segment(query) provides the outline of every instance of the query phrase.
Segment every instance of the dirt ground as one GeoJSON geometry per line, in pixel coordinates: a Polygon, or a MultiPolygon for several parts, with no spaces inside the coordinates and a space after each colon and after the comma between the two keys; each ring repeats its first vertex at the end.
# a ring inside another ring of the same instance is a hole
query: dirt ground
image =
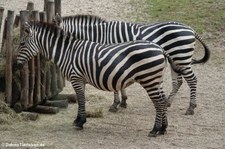
{"type": "MultiPolygon", "coordinates": [[[[95,89],[91,86],[87,86],[87,101],[86,105],[88,111],[98,108],[103,108],[103,118],[88,118],[83,130],[79,131],[75,130],[72,122],[77,114],[77,104],[70,104],[67,109],[62,109],[57,115],[40,115],[40,118],[34,122],[17,122],[11,125],[0,125],[0,148],[6,148],[5,145],[24,143],[35,144],[41,148],[71,149],[75,148],[86,149],[112,149],[116,148],[149,149],[194,149],[225,149],[225,71],[224,58],[221,60],[220,58],[225,56],[225,48],[224,43],[217,44],[211,43],[207,43],[212,51],[212,57],[210,61],[203,65],[198,65],[192,66],[198,77],[197,100],[198,106],[195,111],[195,115],[191,116],[184,115],[189,103],[189,89],[185,81],[171,106],[168,110],[168,118],[169,124],[166,135],[153,138],[146,137],[154,125],[155,110],[152,103],[143,89],[137,84],[132,85],[127,89],[128,97],[128,105],[127,109],[121,109],[116,113],[110,113],[108,110],[113,100],[113,93],[105,92],[95,89]]],[[[88,13],[98,15],[109,20],[122,20],[133,21],[132,15],[141,8],[135,8],[130,4],[132,0],[103,0],[99,1],[89,0],[72,0],[67,2],[62,2],[63,15],[82,14],[88,13]]],[[[19,10],[26,7],[27,0],[0,0],[0,6],[10,9],[19,10]]],[[[171,81],[169,68],[165,77],[164,90],[168,96],[171,87],[171,81]]],[[[33,0],[35,4],[35,8],[41,10],[43,5],[41,0],[33,0]]],[[[73,90],[68,81],[63,93],[73,93],[73,90]]],[[[197,52],[201,54],[201,50],[197,48],[197,52]]]]}

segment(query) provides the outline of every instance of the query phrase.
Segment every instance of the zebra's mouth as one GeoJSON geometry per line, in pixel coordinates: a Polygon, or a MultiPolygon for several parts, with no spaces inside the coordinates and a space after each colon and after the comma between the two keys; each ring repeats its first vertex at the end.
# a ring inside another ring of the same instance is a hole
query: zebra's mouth
{"type": "Polygon", "coordinates": [[[16,61],[18,62],[14,65],[15,67],[15,68],[19,70],[23,68],[25,61],[19,60],[16,61]]]}

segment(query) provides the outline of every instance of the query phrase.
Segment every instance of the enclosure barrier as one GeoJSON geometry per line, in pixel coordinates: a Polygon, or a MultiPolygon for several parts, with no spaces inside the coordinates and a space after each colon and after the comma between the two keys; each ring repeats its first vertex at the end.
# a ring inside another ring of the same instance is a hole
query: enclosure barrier
{"type": "Polygon", "coordinates": [[[0,7],[0,32],[3,25],[3,33],[1,50],[0,55],[0,90],[5,92],[6,101],[5,102],[17,112],[20,112],[24,110],[30,110],[39,112],[44,113],[57,113],[58,111],[57,107],[67,107],[69,101],[65,100],[61,100],[67,98],[72,100],[70,101],[75,101],[74,95],[58,95],[63,89],[65,82],[58,67],[52,63],[46,60],[39,55],[30,60],[21,70],[17,71],[13,64],[16,62],[16,57],[17,53],[16,49],[19,39],[15,34],[20,28],[20,38],[23,34],[23,26],[26,21],[42,21],[46,22],[51,23],[56,12],[61,14],[61,0],[54,0],[54,2],[49,0],[43,0],[44,4],[44,11],[39,12],[38,10],[34,10],[34,2],[28,2],[26,10],[21,10],[20,13],[15,16],[14,11],[8,10],[6,19],[3,20],[4,7],[0,7]],[[59,100],[53,101],[49,99],[61,99],[59,100]],[[56,98],[56,95],[61,96],[56,98]]]}

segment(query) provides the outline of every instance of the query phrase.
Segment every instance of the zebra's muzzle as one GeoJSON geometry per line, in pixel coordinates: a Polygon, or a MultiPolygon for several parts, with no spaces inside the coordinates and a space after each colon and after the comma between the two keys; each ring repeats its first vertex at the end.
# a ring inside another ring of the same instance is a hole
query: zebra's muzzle
{"type": "Polygon", "coordinates": [[[17,70],[18,70],[22,69],[24,65],[23,62],[18,62],[18,60],[16,64],[15,62],[13,67],[17,70]]]}

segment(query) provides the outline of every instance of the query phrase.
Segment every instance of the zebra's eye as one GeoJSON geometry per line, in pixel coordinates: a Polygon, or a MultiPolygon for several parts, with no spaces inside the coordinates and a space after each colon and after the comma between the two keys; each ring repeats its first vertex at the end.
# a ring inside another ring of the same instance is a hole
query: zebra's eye
{"type": "Polygon", "coordinates": [[[25,42],[21,42],[20,45],[23,46],[25,45],[25,42]]]}

